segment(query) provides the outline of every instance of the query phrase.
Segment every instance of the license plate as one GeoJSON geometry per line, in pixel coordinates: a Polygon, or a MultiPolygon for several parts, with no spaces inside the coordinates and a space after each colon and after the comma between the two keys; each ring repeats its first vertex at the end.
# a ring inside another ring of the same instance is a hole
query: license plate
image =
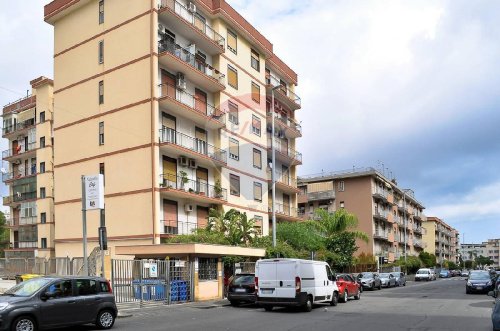
{"type": "Polygon", "coordinates": [[[481,290],[484,288],[481,286],[477,286],[476,289],[481,290]]]}
{"type": "Polygon", "coordinates": [[[267,290],[262,289],[261,292],[263,294],[272,294],[273,292],[273,290],[271,289],[265,289],[267,290]]]}
{"type": "Polygon", "coordinates": [[[241,293],[246,292],[246,289],[242,288],[238,288],[234,290],[236,291],[235,292],[241,293]]]}

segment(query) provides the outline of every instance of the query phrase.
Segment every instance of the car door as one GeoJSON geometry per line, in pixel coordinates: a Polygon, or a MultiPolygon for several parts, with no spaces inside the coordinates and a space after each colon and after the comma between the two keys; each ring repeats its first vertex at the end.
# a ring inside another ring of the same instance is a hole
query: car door
{"type": "Polygon", "coordinates": [[[328,265],[324,266],[326,267],[327,276],[328,280],[326,290],[326,299],[331,301],[334,291],[338,290],[337,285],[335,280],[335,276],[328,265]]]}
{"type": "Polygon", "coordinates": [[[60,326],[76,324],[80,321],[80,307],[78,303],[78,299],[74,294],[73,283],[71,279],[62,279],[56,281],[47,287],[41,294],[48,297],[47,300],[43,301],[40,308],[41,314],[41,325],[46,326],[60,326]]]}
{"type": "Polygon", "coordinates": [[[85,322],[90,322],[95,321],[97,316],[98,310],[103,299],[98,293],[98,282],[93,279],[84,278],[80,279],[76,279],[75,284],[76,294],[79,300],[81,307],[80,313],[81,315],[81,320],[85,322]]]}
{"type": "Polygon", "coordinates": [[[358,293],[358,288],[357,284],[352,276],[349,275],[345,275],[348,285],[348,290],[351,295],[354,295],[358,293]]]}

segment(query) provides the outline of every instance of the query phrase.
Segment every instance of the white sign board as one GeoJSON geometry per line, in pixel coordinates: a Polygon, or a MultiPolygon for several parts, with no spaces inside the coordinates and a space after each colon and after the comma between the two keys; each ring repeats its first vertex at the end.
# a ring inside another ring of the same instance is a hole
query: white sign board
{"type": "Polygon", "coordinates": [[[150,263],[149,266],[150,277],[152,278],[156,278],[158,277],[158,273],[157,264],[155,263],[150,263]]]}
{"type": "Polygon", "coordinates": [[[104,176],[101,174],[97,175],[85,176],[85,210],[104,209],[104,176]]]}

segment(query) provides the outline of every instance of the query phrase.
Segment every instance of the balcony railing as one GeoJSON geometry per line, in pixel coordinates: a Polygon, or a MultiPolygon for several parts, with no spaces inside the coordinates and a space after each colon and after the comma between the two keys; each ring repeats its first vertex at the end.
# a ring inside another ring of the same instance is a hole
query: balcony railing
{"type": "Polygon", "coordinates": [[[3,204],[5,205],[13,203],[21,202],[27,200],[36,199],[37,197],[37,192],[27,192],[25,193],[18,193],[12,196],[7,196],[3,197],[3,204]]]}
{"type": "Polygon", "coordinates": [[[224,114],[219,109],[212,105],[199,99],[195,96],[187,92],[172,85],[168,84],[159,84],[160,92],[161,97],[168,97],[177,101],[202,114],[210,118],[218,121],[224,124],[225,122],[225,118],[224,114]]]}
{"type": "Polygon", "coordinates": [[[335,191],[333,190],[326,190],[328,191],[309,192],[307,194],[307,200],[309,201],[324,200],[328,200],[335,199],[335,191]]]}
{"type": "Polygon", "coordinates": [[[16,125],[11,125],[3,128],[2,130],[2,134],[4,135],[18,131],[35,125],[35,119],[33,118],[19,123],[14,124],[16,125]]]}
{"type": "MultiPolygon", "coordinates": [[[[297,183],[295,179],[286,172],[284,173],[280,171],[276,171],[276,182],[278,182],[289,186],[296,187],[297,185],[297,183]]],[[[271,172],[269,172],[269,178],[272,179],[271,174],[271,172]]]]}
{"type": "Polygon", "coordinates": [[[160,5],[160,9],[167,7],[181,17],[186,21],[202,32],[210,39],[216,43],[224,50],[225,48],[225,39],[218,33],[214,30],[198,17],[192,13],[189,9],[179,2],[175,0],[161,0],[160,5]]]}
{"type": "Polygon", "coordinates": [[[36,149],[36,142],[31,142],[33,143],[29,143],[26,145],[19,145],[15,148],[11,148],[2,152],[2,158],[6,158],[22,154],[33,150],[36,149]]]}
{"type": "Polygon", "coordinates": [[[376,230],[375,230],[373,235],[375,239],[387,239],[388,237],[388,233],[386,231],[376,230]]]}
{"type": "Polygon", "coordinates": [[[283,94],[289,99],[295,103],[300,106],[301,105],[301,101],[300,97],[293,92],[287,87],[281,84],[280,80],[272,75],[268,75],[267,77],[266,75],[266,83],[267,85],[271,85],[273,87],[280,86],[280,88],[276,90],[282,93],[283,94]]]}
{"type": "Polygon", "coordinates": [[[31,248],[37,248],[38,246],[38,241],[15,241],[10,243],[10,248],[12,249],[31,248]]]}
{"type": "MultiPolygon", "coordinates": [[[[301,125],[295,122],[295,121],[288,117],[284,117],[279,115],[280,114],[275,113],[275,120],[276,120],[283,125],[299,132],[300,133],[302,133],[301,125]]],[[[267,117],[271,117],[272,116],[272,112],[267,112],[267,117]]]]}
{"type": "Polygon", "coordinates": [[[225,76],[225,75],[220,72],[208,64],[204,62],[193,54],[188,50],[177,44],[171,41],[167,40],[163,40],[158,43],[159,53],[166,52],[171,54],[182,61],[198,71],[217,81],[223,85],[225,76]]]}
{"type": "MultiPolygon", "coordinates": [[[[285,205],[280,203],[275,203],[275,207],[277,215],[278,214],[280,214],[293,217],[298,217],[298,213],[296,208],[289,205],[285,205]]],[[[268,210],[271,214],[272,210],[272,204],[269,204],[268,210]]]]}
{"type": "Polygon", "coordinates": [[[2,181],[8,181],[14,179],[19,179],[37,174],[37,172],[36,165],[34,165],[30,167],[28,171],[19,171],[19,170],[15,172],[2,173],[2,181]]]}
{"type": "Polygon", "coordinates": [[[387,220],[388,216],[389,213],[385,210],[375,209],[374,212],[374,216],[380,218],[387,220]]]}
{"type": "Polygon", "coordinates": [[[163,220],[162,222],[164,227],[163,232],[163,234],[175,235],[192,234],[199,226],[197,222],[181,222],[177,220],[163,220]]]}
{"type": "Polygon", "coordinates": [[[35,225],[37,222],[37,217],[33,216],[34,217],[11,217],[7,219],[7,224],[12,227],[16,226],[31,225],[35,225]]]}
{"type": "Polygon", "coordinates": [[[187,135],[172,129],[164,127],[164,128],[160,130],[160,143],[169,143],[177,145],[190,150],[197,153],[207,156],[214,160],[224,163],[227,163],[227,155],[225,151],[207,143],[206,141],[196,138],[187,135]]]}
{"type": "Polygon", "coordinates": [[[373,194],[374,196],[379,197],[385,199],[389,198],[388,197],[388,192],[384,190],[377,187],[374,191],[373,194]]]}
{"type": "MultiPolygon", "coordinates": [[[[280,140],[276,139],[274,139],[274,146],[275,150],[291,158],[300,162],[302,162],[302,154],[295,150],[289,147],[285,144],[282,144],[280,140]]],[[[268,148],[271,148],[271,140],[272,139],[268,138],[268,148]]]]}
{"type": "Polygon", "coordinates": [[[202,180],[193,180],[185,178],[181,176],[177,176],[168,174],[161,174],[161,187],[169,189],[174,189],[187,192],[201,196],[203,196],[214,199],[218,199],[222,200],[227,201],[227,190],[223,188],[216,186],[211,185],[202,180]]]}

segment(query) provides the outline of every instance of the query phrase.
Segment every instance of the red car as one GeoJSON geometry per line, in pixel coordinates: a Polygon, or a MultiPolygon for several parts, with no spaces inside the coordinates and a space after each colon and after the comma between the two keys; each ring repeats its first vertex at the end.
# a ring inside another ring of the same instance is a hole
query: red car
{"type": "Polygon", "coordinates": [[[339,301],[344,303],[347,302],[350,297],[354,297],[355,300],[359,300],[361,295],[360,287],[356,280],[349,274],[338,274],[337,277],[337,284],[339,292],[339,301]]]}

